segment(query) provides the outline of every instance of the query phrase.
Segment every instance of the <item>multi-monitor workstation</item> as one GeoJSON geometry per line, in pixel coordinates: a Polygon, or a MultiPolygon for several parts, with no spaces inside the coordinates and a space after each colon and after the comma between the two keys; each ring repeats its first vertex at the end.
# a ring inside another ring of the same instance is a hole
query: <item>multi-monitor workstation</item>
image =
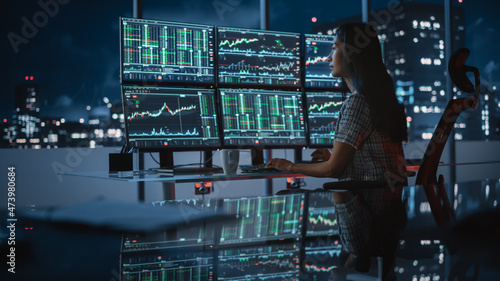
{"type": "Polygon", "coordinates": [[[169,150],[173,151],[192,150],[210,150],[224,148],[331,148],[339,111],[345,96],[345,87],[340,79],[331,77],[327,59],[331,49],[332,35],[305,34],[207,25],[132,18],[120,18],[121,56],[121,79],[127,146],[146,151],[169,150]]]}
{"type": "MultiPolygon", "coordinates": [[[[331,77],[327,59],[331,49],[332,35],[305,34],[131,18],[120,18],[121,56],[121,79],[127,146],[144,151],[161,151],[210,150],[222,148],[331,148],[340,109],[346,97],[346,89],[341,80],[331,77]]],[[[221,211],[236,217],[217,226],[198,225],[154,234],[128,234],[123,236],[121,263],[121,280],[325,280],[332,267],[339,266],[340,247],[332,194],[328,192],[312,192],[277,196],[247,198],[168,201],[154,202],[157,206],[179,204],[188,210],[192,207],[202,208],[207,212],[221,211]]]]}

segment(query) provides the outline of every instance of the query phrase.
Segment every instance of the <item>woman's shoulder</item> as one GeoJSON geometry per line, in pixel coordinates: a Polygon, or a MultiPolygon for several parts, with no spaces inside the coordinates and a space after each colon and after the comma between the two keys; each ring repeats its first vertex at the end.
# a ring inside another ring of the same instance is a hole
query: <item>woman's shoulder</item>
{"type": "Polygon", "coordinates": [[[364,96],[364,95],[361,94],[357,92],[355,92],[349,96],[345,101],[344,104],[349,105],[367,105],[367,102],[364,96]]]}

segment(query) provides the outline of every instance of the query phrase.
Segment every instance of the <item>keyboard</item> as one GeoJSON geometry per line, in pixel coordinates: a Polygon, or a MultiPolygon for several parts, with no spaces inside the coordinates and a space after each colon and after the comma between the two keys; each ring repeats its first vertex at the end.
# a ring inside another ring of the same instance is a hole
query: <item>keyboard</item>
{"type": "Polygon", "coordinates": [[[274,168],[265,168],[265,165],[267,164],[259,164],[257,165],[240,165],[241,172],[244,173],[253,173],[272,172],[279,172],[281,171],[274,168]]]}

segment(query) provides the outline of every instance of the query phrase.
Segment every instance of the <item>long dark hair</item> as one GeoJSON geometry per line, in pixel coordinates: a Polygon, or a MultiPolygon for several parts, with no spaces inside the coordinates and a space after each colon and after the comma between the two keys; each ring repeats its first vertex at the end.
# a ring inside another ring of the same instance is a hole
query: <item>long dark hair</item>
{"type": "Polygon", "coordinates": [[[388,73],[382,59],[382,55],[381,46],[376,32],[371,25],[363,23],[348,23],[339,27],[336,32],[338,41],[343,42],[343,51],[344,57],[347,67],[347,74],[350,78],[353,86],[357,91],[365,97],[370,107],[371,117],[373,121],[374,128],[383,134],[390,137],[392,141],[402,142],[407,140],[407,135],[406,118],[404,112],[404,108],[398,101],[395,93],[393,80],[388,73]]]}

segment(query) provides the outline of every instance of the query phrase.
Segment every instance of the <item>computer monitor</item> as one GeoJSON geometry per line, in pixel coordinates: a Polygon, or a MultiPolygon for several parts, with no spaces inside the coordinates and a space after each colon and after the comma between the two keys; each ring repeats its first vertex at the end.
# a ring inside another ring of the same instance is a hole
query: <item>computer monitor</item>
{"type": "Polygon", "coordinates": [[[217,272],[218,276],[217,280],[247,280],[252,281],[267,280],[286,281],[301,280],[300,263],[301,259],[300,250],[300,243],[278,243],[271,245],[265,245],[241,247],[236,247],[218,251],[217,262],[217,272]]]}
{"type": "Polygon", "coordinates": [[[301,37],[300,33],[295,33],[261,30],[226,27],[218,27],[218,84],[224,87],[246,87],[291,88],[301,88],[301,69],[300,65],[301,57],[301,37]]]}
{"type": "Polygon", "coordinates": [[[307,108],[309,146],[313,148],[332,148],[340,110],[344,100],[342,92],[306,92],[306,104],[305,108],[307,108]]]}
{"type": "Polygon", "coordinates": [[[303,265],[304,271],[301,280],[328,280],[331,275],[331,271],[336,268],[342,268],[346,262],[342,263],[342,245],[339,237],[314,237],[316,238],[305,241],[304,246],[304,254],[303,265]]]}
{"type": "Polygon", "coordinates": [[[151,150],[156,151],[160,149],[183,150],[200,150],[220,148],[221,144],[219,137],[215,93],[214,89],[188,88],[172,88],[153,86],[122,86],[124,114],[125,118],[127,146],[142,150],[151,150]]]}
{"type": "Polygon", "coordinates": [[[305,45],[305,55],[304,59],[305,63],[305,71],[304,88],[332,90],[342,90],[345,86],[341,78],[336,77],[332,77],[327,59],[332,50],[332,42],[335,36],[331,35],[306,34],[304,35],[305,45]]]}
{"type": "Polygon", "coordinates": [[[223,133],[223,146],[227,147],[250,148],[260,147],[263,148],[296,148],[305,147],[307,144],[301,92],[292,91],[255,90],[247,89],[219,89],[219,103],[221,118],[221,125],[223,133]]]}
{"type": "Polygon", "coordinates": [[[215,85],[214,53],[215,27],[211,25],[207,25],[132,18],[120,18],[121,50],[121,84],[162,84],[166,83],[188,85],[215,85]]]}
{"type": "Polygon", "coordinates": [[[219,245],[247,245],[271,241],[282,241],[286,239],[295,242],[299,241],[302,236],[304,208],[304,194],[293,194],[289,195],[285,195],[262,197],[244,198],[224,199],[222,203],[222,209],[225,214],[234,215],[234,219],[223,223],[221,231],[219,245]]]}
{"type": "Polygon", "coordinates": [[[335,212],[333,193],[326,191],[317,191],[309,193],[307,209],[306,237],[339,235],[339,227],[337,221],[337,216],[335,212]]]}

